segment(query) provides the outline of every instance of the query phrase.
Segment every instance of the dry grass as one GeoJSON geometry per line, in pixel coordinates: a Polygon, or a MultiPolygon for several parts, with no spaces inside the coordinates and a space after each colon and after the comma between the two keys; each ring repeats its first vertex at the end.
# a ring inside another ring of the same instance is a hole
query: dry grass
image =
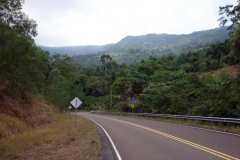
{"type": "Polygon", "coordinates": [[[13,135],[20,133],[27,129],[27,127],[25,123],[21,121],[19,121],[19,119],[15,117],[12,117],[8,115],[2,114],[0,113],[1,120],[0,125],[0,138],[5,139],[12,136],[13,135]]]}
{"type": "MultiPolygon", "coordinates": [[[[228,74],[229,74],[234,77],[238,76],[237,75],[238,69],[236,66],[228,66],[226,67],[228,74]]],[[[219,69],[218,69],[214,71],[213,72],[212,74],[215,79],[217,79],[220,74],[221,74],[222,70],[222,68],[221,68],[219,69]]]]}
{"type": "Polygon", "coordinates": [[[78,159],[83,160],[90,159],[92,160],[99,159],[99,145],[97,132],[93,124],[88,120],[81,117],[77,117],[77,126],[75,130],[74,125],[74,116],[65,113],[61,114],[55,107],[40,97],[29,102],[18,100],[13,100],[1,94],[0,95],[0,160],[9,160],[13,159],[24,160],[39,160],[60,159],[64,160],[78,159]]]}
{"type": "Polygon", "coordinates": [[[75,130],[74,125],[74,116],[70,115],[66,113],[58,116],[54,122],[47,125],[42,126],[35,129],[28,129],[23,133],[15,136],[9,139],[4,140],[0,140],[0,150],[1,152],[0,159],[10,159],[27,160],[38,159],[42,160],[55,159],[83,159],[81,160],[89,159],[93,160],[95,159],[99,159],[98,155],[99,151],[99,147],[98,136],[96,132],[95,128],[91,122],[81,117],[77,117],[77,125],[75,130]]]}

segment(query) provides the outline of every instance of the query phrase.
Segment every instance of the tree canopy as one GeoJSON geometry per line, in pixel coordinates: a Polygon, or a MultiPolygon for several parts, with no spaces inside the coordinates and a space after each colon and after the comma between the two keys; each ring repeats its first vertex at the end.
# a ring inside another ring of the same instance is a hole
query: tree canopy
{"type": "MultiPolygon", "coordinates": [[[[235,75],[230,74],[227,70],[228,66],[237,67],[240,61],[239,51],[240,33],[238,27],[228,39],[226,28],[219,28],[215,30],[196,32],[190,35],[148,35],[140,37],[127,37],[119,43],[108,52],[99,52],[99,54],[87,55],[88,59],[81,56],[77,57],[83,60],[80,64],[76,62],[76,58],[65,54],[54,53],[54,54],[44,51],[35,45],[33,38],[37,33],[36,28],[37,24],[34,20],[30,20],[21,10],[24,0],[0,0],[0,8],[0,85],[0,93],[5,94],[15,99],[29,100],[34,97],[40,95],[64,112],[70,104],[70,101],[75,97],[80,98],[83,103],[80,109],[91,110],[95,110],[100,108],[106,111],[121,111],[126,112],[130,111],[129,104],[129,100],[134,97],[135,101],[135,105],[134,112],[177,114],[204,116],[231,117],[240,117],[240,100],[239,96],[240,92],[240,71],[235,75]],[[87,66],[83,63],[92,63],[99,64],[87,66]],[[216,77],[215,70],[220,70],[220,74],[216,77]],[[225,33],[218,34],[220,31],[225,33]],[[96,59],[90,59],[94,56],[96,59]]],[[[233,8],[234,12],[231,13],[230,7],[221,8],[223,12],[238,16],[238,6],[233,8]]]]}
{"type": "Polygon", "coordinates": [[[233,33],[240,23],[240,1],[238,0],[237,1],[238,4],[235,6],[231,5],[221,6],[219,8],[219,15],[223,15],[219,18],[220,24],[220,26],[225,26],[230,20],[231,25],[227,28],[231,30],[231,33],[233,33]]]}

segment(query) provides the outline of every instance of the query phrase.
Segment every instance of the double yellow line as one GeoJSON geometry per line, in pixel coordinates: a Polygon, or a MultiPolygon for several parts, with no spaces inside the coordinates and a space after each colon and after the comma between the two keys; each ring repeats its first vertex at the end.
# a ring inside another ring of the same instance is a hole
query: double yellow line
{"type": "Polygon", "coordinates": [[[143,126],[133,123],[132,123],[125,121],[120,120],[107,117],[102,117],[104,118],[120,122],[124,123],[141,128],[158,134],[169,138],[183,143],[188,145],[199,149],[214,155],[222,158],[228,160],[240,160],[240,159],[236,158],[231,156],[217,151],[200,145],[183,139],[173,136],[157,130],[143,126]]]}

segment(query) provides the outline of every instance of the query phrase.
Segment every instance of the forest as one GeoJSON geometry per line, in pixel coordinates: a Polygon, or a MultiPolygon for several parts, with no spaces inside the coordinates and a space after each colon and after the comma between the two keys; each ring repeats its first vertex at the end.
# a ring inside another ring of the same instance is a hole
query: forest
{"type": "MultiPolygon", "coordinates": [[[[21,11],[23,1],[19,0],[9,0],[0,2],[0,78],[0,94],[6,95],[14,99],[21,99],[25,101],[29,101],[35,97],[41,96],[53,104],[61,111],[67,110],[71,100],[75,97],[79,97],[83,103],[79,109],[82,110],[97,110],[114,111],[130,112],[129,101],[131,98],[135,98],[135,103],[134,112],[157,113],[222,117],[240,117],[240,69],[236,74],[232,74],[227,70],[228,66],[232,66],[239,67],[240,57],[240,38],[239,15],[240,7],[228,5],[224,7],[218,8],[221,15],[220,24],[224,26],[228,20],[233,24],[228,27],[231,32],[228,38],[224,42],[210,44],[202,50],[183,50],[176,48],[175,51],[168,54],[161,54],[160,56],[150,55],[146,58],[134,63],[118,63],[111,54],[101,54],[98,60],[101,65],[95,66],[87,66],[80,64],[67,54],[61,54],[57,53],[50,55],[48,51],[44,51],[36,45],[33,38],[37,35],[37,23],[21,11]],[[220,74],[216,76],[214,74],[216,70],[221,70],[220,74]]],[[[151,51],[152,50],[147,48],[139,53],[143,54],[149,50],[151,51]]],[[[138,53],[137,49],[134,52],[138,53]]]]}
{"type": "Polygon", "coordinates": [[[137,63],[143,60],[147,59],[151,56],[158,58],[163,55],[173,54],[178,55],[184,53],[184,52],[195,51],[201,52],[207,48],[212,44],[223,43],[229,36],[229,30],[227,30],[227,27],[222,27],[203,31],[199,31],[188,34],[177,35],[173,34],[150,34],[139,36],[127,36],[117,43],[113,45],[108,49],[104,50],[100,50],[96,53],[82,55],[77,55],[73,56],[74,60],[79,63],[86,66],[97,66],[101,65],[99,60],[102,55],[110,55],[118,64],[125,63],[129,64],[133,63],[137,63]]]}
{"type": "Polygon", "coordinates": [[[38,47],[39,47],[43,50],[48,51],[52,56],[55,53],[62,54],[62,55],[66,54],[70,56],[83,55],[96,53],[100,52],[104,52],[104,51],[108,50],[114,46],[114,44],[108,44],[99,46],[95,45],[79,46],[71,46],[55,47],[44,46],[38,45],[38,47]]]}

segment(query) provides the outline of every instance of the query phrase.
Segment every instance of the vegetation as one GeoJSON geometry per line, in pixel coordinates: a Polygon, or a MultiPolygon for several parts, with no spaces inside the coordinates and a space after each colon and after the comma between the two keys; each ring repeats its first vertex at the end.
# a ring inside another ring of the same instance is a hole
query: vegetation
{"type": "Polygon", "coordinates": [[[153,56],[158,58],[162,56],[171,54],[178,55],[185,52],[194,51],[202,52],[204,50],[210,45],[224,42],[229,36],[229,32],[226,27],[219,28],[203,31],[194,32],[190,34],[183,35],[157,34],[151,34],[140,36],[128,36],[123,39],[114,45],[108,50],[99,52],[94,54],[81,55],[77,55],[73,57],[75,61],[81,64],[89,66],[96,66],[100,65],[99,58],[103,55],[110,55],[118,64],[125,63],[130,64],[139,62],[142,60],[148,59],[149,56],[153,56]]]}
{"type": "Polygon", "coordinates": [[[103,64],[99,67],[85,67],[81,68],[82,76],[86,76],[86,83],[83,83],[83,91],[87,91],[91,90],[91,92],[85,92],[85,96],[93,96],[97,99],[94,100],[95,105],[99,105],[106,110],[110,110],[110,90],[113,90],[113,104],[111,109],[117,111],[130,111],[129,104],[129,99],[133,96],[136,100],[134,111],[139,112],[178,114],[225,117],[239,117],[239,103],[238,76],[230,74],[228,70],[228,66],[233,66],[239,64],[239,57],[232,53],[232,38],[222,43],[212,44],[202,52],[194,51],[186,52],[178,56],[174,55],[165,55],[158,58],[151,56],[147,59],[135,64],[128,65],[124,64],[117,64],[110,55],[101,55],[100,60],[103,64]],[[220,68],[221,72],[218,76],[215,76],[213,71],[220,68]],[[93,90],[85,88],[87,83],[91,85],[93,90]],[[96,85],[101,83],[105,85],[96,85]],[[95,77],[94,81],[90,80],[95,77]]]}
{"type": "MultiPolygon", "coordinates": [[[[79,109],[84,110],[98,110],[96,109],[129,112],[129,99],[134,97],[135,101],[134,112],[166,113],[171,114],[180,114],[204,116],[231,117],[240,117],[240,71],[238,65],[240,61],[239,50],[239,26],[234,31],[230,37],[226,37],[225,33],[226,28],[220,28],[216,30],[196,32],[189,35],[148,35],[140,37],[127,37],[112,48],[110,52],[103,52],[96,54],[95,66],[86,66],[83,62],[79,64],[75,61],[77,57],[71,57],[66,54],[53,53],[52,55],[36,46],[33,37],[37,35],[36,22],[28,18],[25,14],[21,12],[23,0],[2,0],[0,4],[0,105],[0,133],[1,139],[13,134],[23,133],[28,128],[39,126],[53,121],[51,114],[42,111],[52,109],[40,104],[41,108],[31,104],[40,98],[52,104],[62,113],[67,108],[74,97],[78,97],[83,103],[79,109]],[[222,34],[217,34],[220,39],[209,39],[209,35],[213,37],[220,30],[222,34]],[[228,70],[229,66],[237,71],[232,74],[228,70]],[[10,98],[15,101],[13,104],[7,103],[10,98]],[[217,75],[215,74],[217,69],[221,72],[217,75]]],[[[75,142],[79,138],[74,136],[68,139],[75,142]]],[[[87,64],[91,59],[83,59],[87,64]]]]}
{"type": "Polygon", "coordinates": [[[220,15],[221,15],[223,16],[219,18],[220,24],[220,26],[225,26],[225,25],[229,20],[232,24],[227,28],[231,30],[230,34],[231,33],[234,33],[235,29],[237,28],[240,23],[240,18],[239,20],[240,14],[240,1],[238,0],[237,1],[238,5],[235,6],[231,5],[221,6],[219,7],[219,11],[220,15]],[[224,15],[225,13],[226,17],[222,15],[224,15]]]}
{"type": "Polygon", "coordinates": [[[83,102],[81,109],[89,110],[101,108],[105,110],[110,110],[110,108],[117,111],[129,111],[128,102],[130,97],[134,97],[136,100],[135,112],[145,112],[179,114],[210,116],[231,117],[239,117],[239,73],[235,76],[230,75],[226,70],[227,66],[230,66],[239,64],[239,28],[226,40],[222,42],[220,41],[226,38],[226,28],[222,28],[206,31],[195,32],[188,35],[169,35],[165,34],[159,35],[150,34],[145,36],[137,37],[127,37],[118,43],[111,49],[111,53],[121,56],[120,52],[126,54],[129,60],[133,59],[132,54],[139,57],[138,63],[126,64],[128,63],[118,63],[111,54],[97,54],[99,65],[94,67],[89,67],[76,63],[73,58],[68,55],[55,53],[52,55],[36,46],[33,39],[37,34],[35,21],[29,19],[25,14],[21,12],[21,6],[23,1],[1,1],[1,6],[0,37],[0,57],[1,83],[0,92],[12,98],[28,101],[37,96],[40,95],[53,104],[61,111],[65,110],[70,104],[69,102],[75,97],[79,97],[83,102]],[[212,77],[211,71],[222,68],[221,74],[217,77],[212,77]],[[162,53],[170,53],[167,55],[155,55],[160,49],[162,53]],[[111,106],[110,103],[110,94],[112,90],[113,96],[111,106]],[[148,57],[147,59],[141,61],[141,56],[148,57]],[[208,44],[213,41],[221,43],[208,44]],[[196,46],[204,48],[195,50],[196,46]]]}
{"type": "MultiPolygon", "coordinates": [[[[19,117],[11,117],[5,114],[0,115],[1,116],[0,135],[0,153],[1,159],[94,159],[99,160],[99,147],[98,136],[95,128],[90,121],[81,117],[77,117],[77,124],[75,129],[73,124],[74,120],[74,116],[65,113],[60,115],[53,107],[48,105],[44,103],[39,106],[39,99],[37,103],[33,103],[33,109],[23,110],[23,108],[18,107],[18,110],[21,111],[27,112],[27,120],[21,119],[20,121],[19,117]],[[37,126],[37,125],[46,124],[33,129],[27,126],[32,125],[37,126]],[[45,120],[51,120],[51,123],[45,124],[45,120]],[[2,126],[2,124],[8,126],[9,128],[2,126]],[[41,124],[36,124],[36,122],[41,122],[41,124]],[[16,132],[21,132],[21,134],[17,134],[16,132]],[[36,112],[30,114],[29,112],[36,112]],[[52,116],[48,117],[50,113],[52,116]],[[40,121],[40,117],[42,120],[40,121]]],[[[4,100],[9,103],[12,100],[4,100]]]]}
{"type": "Polygon", "coordinates": [[[67,158],[68,159],[98,159],[99,147],[96,131],[92,123],[85,119],[78,117],[78,124],[76,129],[73,129],[73,117],[68,114],[64,114],[58,111],[63,111],[69,104],[71,98],[77,96],[81,97],[81,86],[77,85],[77,79],[74,77],[78,70],[71,57],[57,54],[51,56],[46,52],[37,47],[34,42],[33,37],[37,35],[36,27],[37,25],[35,21],[29,19],[21,10],[24,0],[1,0],[0,3],[0,118],[0,153],[1,159],[57,159],[67,158]]]}
{"type": "Polygon", "coordinates": [[[39,46],[42,50],[49,51],[49,52],[52,56],[54,53],[58,53],[64,55],[64,54],[68,54],[69,56],[80,55],[84,55],[96,53],[100,52],[104,52],[104,51],[108,50],[114,46],[114,44],[105,44],[107,45],[98,46],[94,45],[80,46],[73,46],[57,47],[41,46],[39,44],[39,46]]]}
{"type": "Polygon", "coordinates": [[[233,117],[240,118],[240,73],[239,66],[240,58],[239,53],[240,37],[239,20],[239,6],[235,6],[232,11],[229,7],[220,7],[220,15],[225,14],[233,16],[232,22],[235,28],[229,37],[225,27],[207,31],[195,32],[189,35],[156,35],[152,34],[139,37],[127,37],[113,46],[107,45],[102,52],[91,55],[72,57],[66,54],[55,53],[51,54],[36,46],[33,37],[37,35],[36,22],[30,19],[21,10],[24,0],[0,0],[0,118],[0,155],[3,159],[28,158],[39,159],[39,156],[49,159],[75,158],[98,159],[99,146],[94,128],[88,121],[78,116],[78,124],[76,130],[71,129],[72,117],[62,112],[68,108],[73,97],[78,97],[84,103],[80,106],[80,110],[92,110],[119,111],[128,112],[133,110],[129,107],[129,98],[135,98],[134,112],[142,112],[224,117],[233,117]],[[234,70],[233,75],[229,69],[234,70]],[[93,65],[84,65],[89,63],[93,65]]]}

